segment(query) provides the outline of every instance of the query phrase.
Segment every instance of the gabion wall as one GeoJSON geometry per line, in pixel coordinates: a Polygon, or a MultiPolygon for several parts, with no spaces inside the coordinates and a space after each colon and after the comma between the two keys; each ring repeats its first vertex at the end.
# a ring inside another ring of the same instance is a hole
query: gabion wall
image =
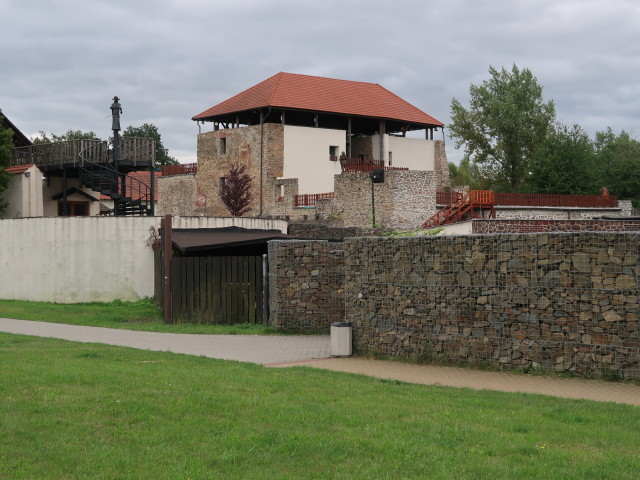
{"type": "Polygon", "coordinates": [[[565,234],[538,234],[403,238],[354,238],[345,240],[345,285],[346,319],[354,324],[354,341],[357,354],[375,353],[428,360],[442,360],[465,363],[484,363],[507,369],[528,369],[622,378],[640,378],[640,332],[638,320],[638,233],[593,233],[565,234]]]}
{"type": "Polygon", "coordinates": [[[344,255],[342,243],[331,243],[327,241],[271,241],[268,245],[269,279],[269,323],[274,327],[287,330],[318,332],[328,332],[332,322],[344,320],[344,255]]]}

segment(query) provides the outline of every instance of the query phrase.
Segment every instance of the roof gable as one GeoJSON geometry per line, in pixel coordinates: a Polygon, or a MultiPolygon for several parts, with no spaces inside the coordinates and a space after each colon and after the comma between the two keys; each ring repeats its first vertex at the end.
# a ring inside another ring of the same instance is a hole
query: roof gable
{"type": "Polygon", "coordinates": [[[314,111],[348,115],[388,119],[433,126],[445,125],[378,84],[287,73],[282,72],[193,117],[193,120],[205,120],[215,116],[265,107],[314,111]]]}

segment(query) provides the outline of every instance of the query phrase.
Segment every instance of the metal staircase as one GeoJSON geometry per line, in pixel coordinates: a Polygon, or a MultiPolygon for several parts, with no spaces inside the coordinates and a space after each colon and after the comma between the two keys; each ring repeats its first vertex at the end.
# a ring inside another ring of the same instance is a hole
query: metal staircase
{"type": "Polygon", "coordinates": [[[79,177],[82,185],[111,198],[114,202],[114,207],[110,213],[117,216],[138,216],[151,215],[151,189],[147,184],[115,169],[112,163],[98,163],[88,160],[91,156],[88,151],[91,148],[80,151],[79,177]]]}
{"type": "Polygon", "coordinates": [[[455,199],[446,205],[434,215],[423,223],[423,228],[432,228],[476,218],[484,218],[484,212],[489,210],[489,218],[495,218],[494,199],[494,191],[472,190],[465,194],[458,193],[455,199]]]}

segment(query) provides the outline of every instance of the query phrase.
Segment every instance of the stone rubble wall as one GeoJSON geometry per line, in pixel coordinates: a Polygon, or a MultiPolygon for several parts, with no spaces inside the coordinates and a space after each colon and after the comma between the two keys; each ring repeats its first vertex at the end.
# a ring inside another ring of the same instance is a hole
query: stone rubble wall
{"type": "Polygon", "coordinates": [[[537,220],[497,219],[477,219],[472,222],[472,230],[474,234],[511,233],[561,232],[582,231],[606,231],[610,232],[623,231],[640,231],[640,220],[537,220]]]}
{"type": "Polygon", "coordinates": [[[195,174],[184,174],[186,175],[162,176],[157,179],[158,191],[157,195],[159,199],[156,215],[161,216],[168,214],[176,216],[193,216],[198,215],[198,209],[196,205],[196,187],[195,174]]]}
{"type": "Polygon", "coordinates": [[[327,241],[270,241],[268,247],[269,277],[269,324],[279,329],[314,332],[328,332],[331,323],[344,320],[344,253],[341,245],[331,244],[327,241]]]}
{"type": "MultiPolygon", "coordinates": [[[[386,229],[412,229],[420,227],[424,221],[436,212],[435,200],[437,187],[435,172],[414,170],[398,171],[385,171],[384,183],[373,184],[376,224],[386,229]]],[[[352,227],[369,228],[373,227],[372,183],[368,172],[335,175],[334,190],[335,196],[331,203],[331,215],[338,217],[343,227],[352,227]]]]}
{"type": "Polygon", "coordinates": [[[559,233],[397,238],[379,237],[347,238],[344,243],[344,256],[337,251],[331,258],[327,241],[269,242],[271,323],[278,328],[325,331],[332,322],[342,320],[352,322],[355,351],[359,354],[379,354],[423,360],[488,365],[504,369],[538,370],[587,376],[615,376],[626,379],[640,379],[640,336],[638,296],[640,236],[636,233],[585,232],[578,234],[559,233]]]}
{"type": "Polygon", "coordinates": [[[506,369],[536,369],[589,376],[613,374],[621,378],[640,378],[640,331],[638,319],[638,234],[583,233],[579,234],[499,235],[385,239],[381,238],[347,239],[345,243],[345,284],[346,318],[354,324],[354,343],[358,354],[378,354],[465,363],[483,363],[506,369]]]}
{"type": "Polygon", "coordinates": [[[512,207],[506,206],[495,207],[496,219],[546,220],[592,220],[603,215],[621,215],[621,208],[588,208],[566,207],[524,207],[516,206],[512,207]]]}

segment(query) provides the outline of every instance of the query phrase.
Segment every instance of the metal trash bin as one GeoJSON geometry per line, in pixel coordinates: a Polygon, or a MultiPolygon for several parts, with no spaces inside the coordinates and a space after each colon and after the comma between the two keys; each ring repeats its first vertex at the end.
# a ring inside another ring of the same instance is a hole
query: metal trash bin
{"type": "Polygon", "coordinates": [[[332,324],[331,325],[331,356],[352,356],[352,324],[348,322],[337,322],[332,324]]]}

